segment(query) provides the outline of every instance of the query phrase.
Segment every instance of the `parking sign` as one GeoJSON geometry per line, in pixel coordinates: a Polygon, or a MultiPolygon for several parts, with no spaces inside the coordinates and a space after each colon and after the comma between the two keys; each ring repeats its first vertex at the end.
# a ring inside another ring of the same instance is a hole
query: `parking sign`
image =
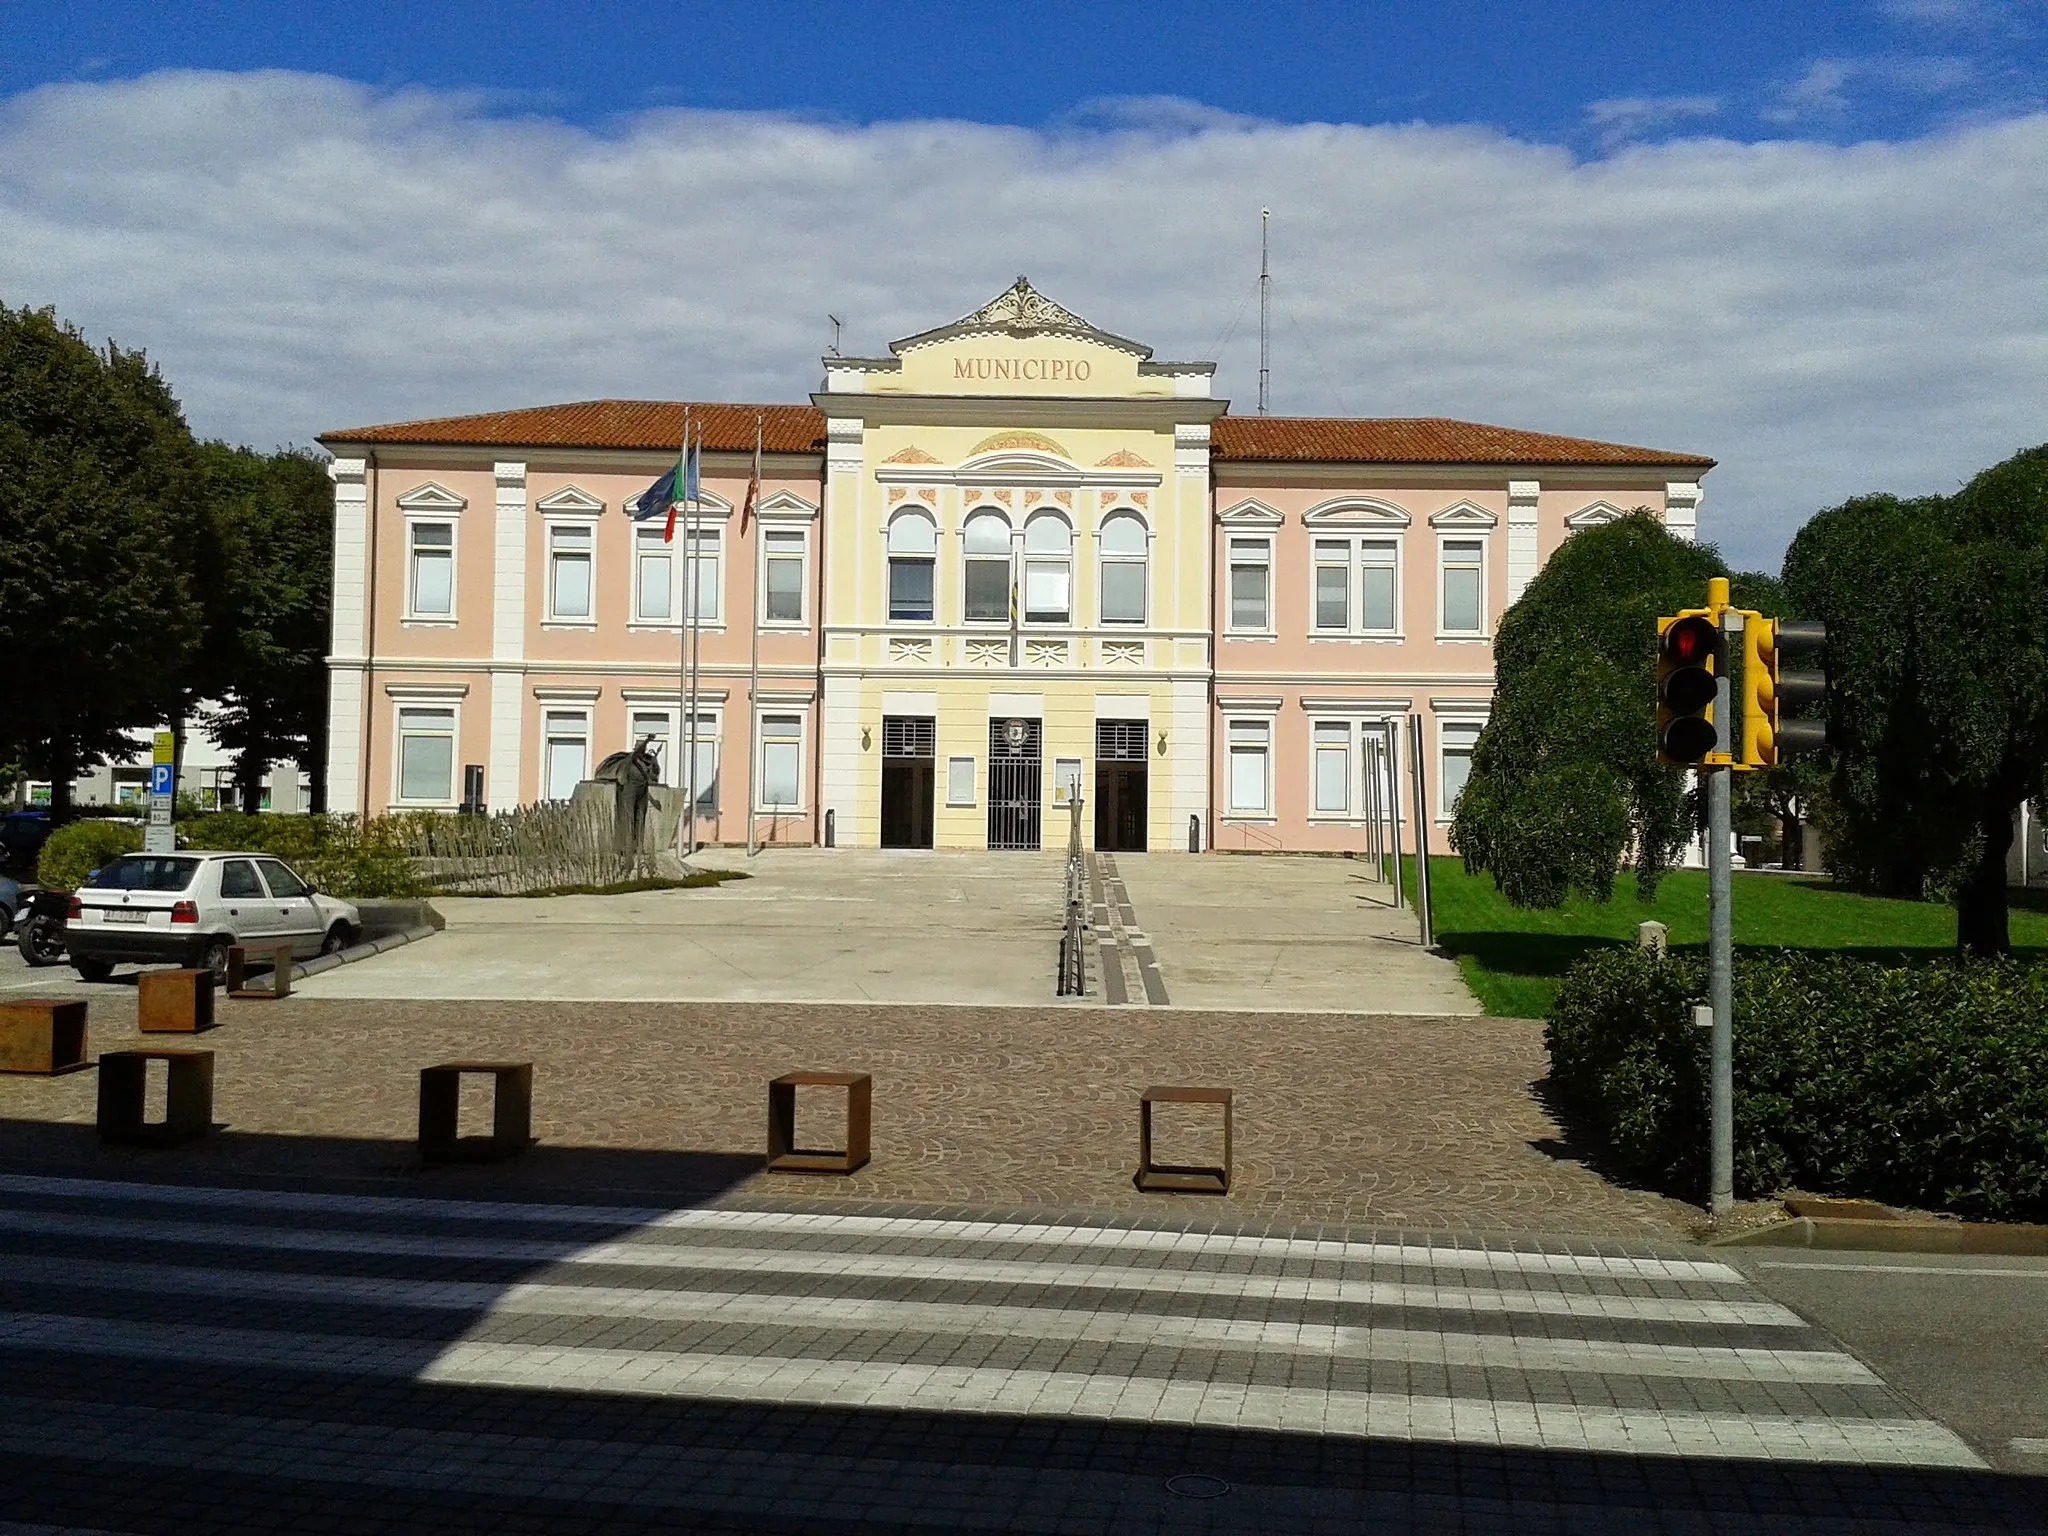
{"type": "Polygon", "coordinates": [[[168,796],[173,794],[173,779],[174,769],[171,764],[154,764],[151,769],[149,791],[152,796],[168,796]]]}

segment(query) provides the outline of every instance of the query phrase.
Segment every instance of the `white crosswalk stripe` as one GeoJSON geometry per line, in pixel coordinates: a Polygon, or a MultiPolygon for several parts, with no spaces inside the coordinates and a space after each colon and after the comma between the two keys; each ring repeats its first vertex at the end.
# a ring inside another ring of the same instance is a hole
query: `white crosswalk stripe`
{"type": "MultiPolygon", "coordinates": [[[[1968,1468],[1983,1464],[1955,1434],[1917,1414],[1866,1368],[1717,1262],[1678,1257],[898,1217],[738,1210],[639,1210],[193,1188],[0,1175],[0,1370],[9,1351],[520,1390],[990,1415],[1032,1415],[1550,1450],[1968,1468]]],[[[27,1451],[44,1442],[31,1412],[0,1414],[0,1449],[27,1451]]]]}

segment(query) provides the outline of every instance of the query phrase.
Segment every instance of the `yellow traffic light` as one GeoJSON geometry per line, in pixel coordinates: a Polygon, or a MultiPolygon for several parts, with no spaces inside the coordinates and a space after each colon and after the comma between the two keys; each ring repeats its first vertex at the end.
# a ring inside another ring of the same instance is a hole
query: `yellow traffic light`
{"type": "Polygon", "coordinates": [[[1828,688],[1825,674],[1783,671],[1783,657],[1826,645],[1827,628],[1818,622],[1771,620],[1753,612],[1745,615],[1744,634],[1742,766],[1753,769],[1774,766],[1788,753],[1827,745],[1825,721],[1783,718],[1784,705],[1824,699],[1828,688]]]}
{"type": "Polygon", "coordinates": [[[1658,620],[1657,725],[1660,762],[1687,766],[1700,764],[1714,752],[1717,738],[1713,709],[1725,648],[1715,614],[1710,609],[1690,609],[1658,620]]]}

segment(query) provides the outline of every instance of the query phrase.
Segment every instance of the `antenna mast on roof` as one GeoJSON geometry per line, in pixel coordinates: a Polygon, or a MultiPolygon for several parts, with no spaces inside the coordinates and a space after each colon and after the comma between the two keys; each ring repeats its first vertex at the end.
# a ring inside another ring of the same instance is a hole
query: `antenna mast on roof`
{"type": "Polygon", "coordinates": [[[1268,257],[1268,231],[1271,209],[1261,209],[1261,267],[1259,279],[1260,295],[1260,358],[1257,415],[1268,415],[1269,403],[1270,356],[1269,347],[1270,338],[1269,319],[1270,277],[1268,257]]]}
{"type": "Polygon", "coordinates": [[[830,355],[836,357],[841,356],[841,336],[842,322],[838,317],[828,314],[828,318],[833,328],[833,337],[830,349],[830,355]]]}

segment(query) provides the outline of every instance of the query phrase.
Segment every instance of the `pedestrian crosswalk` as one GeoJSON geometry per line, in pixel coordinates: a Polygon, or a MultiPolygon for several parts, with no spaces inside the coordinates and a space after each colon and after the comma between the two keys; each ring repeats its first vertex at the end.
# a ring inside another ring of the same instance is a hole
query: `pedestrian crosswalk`
{"type": "MultiPolygon", "coordinates": [[[[750,1209],[657,1209],[380,1197],[0,1174],[0,1382],[0,1456],[97,1456],[247,1473],[311,1455],[325,1478],[440,1488],[515,1486],[545,1460],[558,1491],[619,1460],[619,1442],[565,1433],[558,1413],[545,1434],[469,1434],[444,1445],[434,1423],[324,1419],[319,1406],[389,1384],[619,1402],[1067,1421],[1578,1454],[1939,1468],[1981,1467],[1971,1448],[1725,1264],[1692,1256],[1529,1248],[750,1209]],[[96,1362],[52,1398],[24,1389],[9,1360],[96,1362]],[[233,1383],[283,1379],[299,1383],[291,1424],[237,1400],[233,1383]],[[209,1389],[164,1402],[119,1388],[123,1372],[166,1372],[209,1389]]],[[[703,1447],[633,1443],[635,1497],[652,1497],[669,1479],[704,1488],[703,1447]]]]}

